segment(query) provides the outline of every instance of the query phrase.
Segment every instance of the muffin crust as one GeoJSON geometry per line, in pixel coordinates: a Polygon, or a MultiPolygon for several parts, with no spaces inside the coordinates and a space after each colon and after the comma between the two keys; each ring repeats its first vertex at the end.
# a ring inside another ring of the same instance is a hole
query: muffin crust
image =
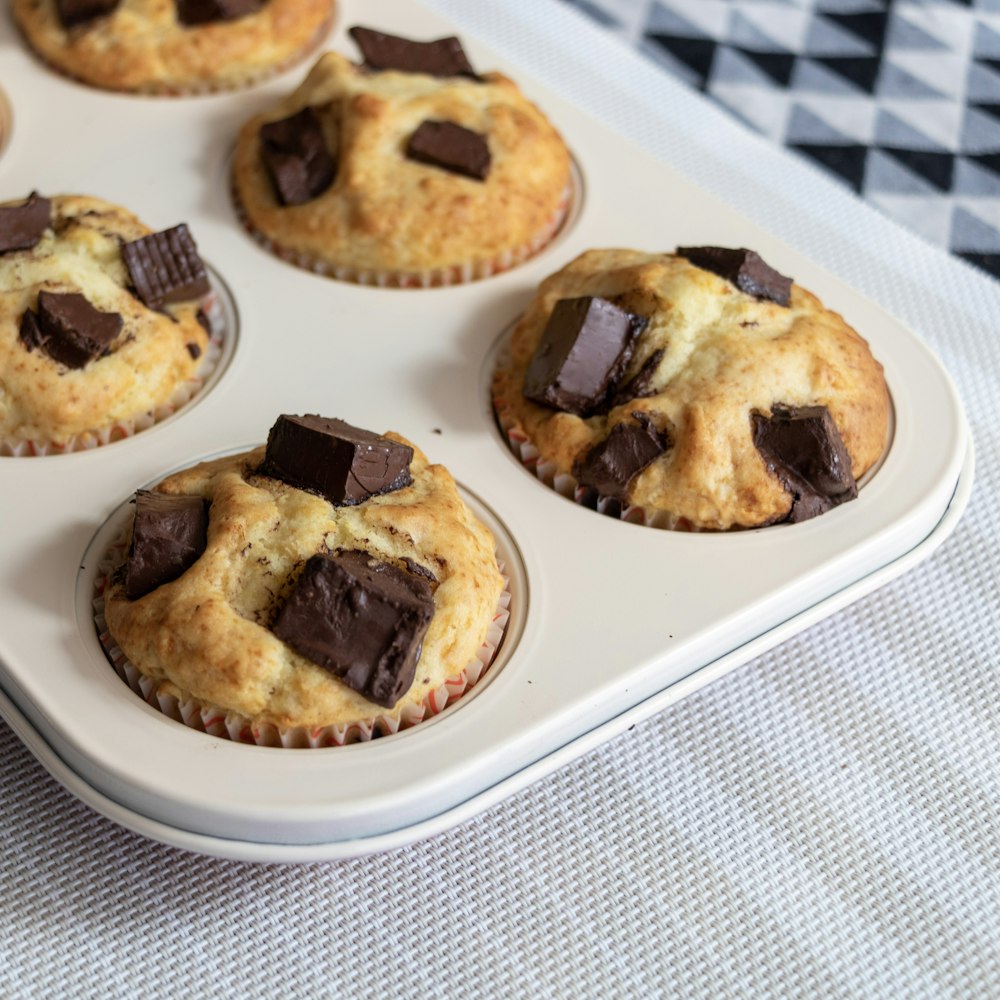
{"type": "Polygon", "coordinates": [[[334,726],[377,716],[399,716],[405,706],[418,704],[436,687],[459,674],[475,656],[486,635],[503,588],[491,532],[466,508],[449,473],[414,448],[411,485],[352,506],[336,507],[323,498],[257,473],[265,454],[262,449],[205,463],[171,476],[156,488],[166,494],[200,496],[210,501],[207,550],[183,575],[132,602],[125,597],[123,581],[115,577],[106,594],[105,614],[110,633],[134,666],[179,698],[194,698],[240,714],[256,725],[271,724],[282,728],[334,726]],[[357,550],[434,581],[434,614],[425,637],[413,684],[391,711],[373,704],[322,667],[301,656],[270,631],[275,616],[310,556],[357,550]]]}
{"type": "Polygon", "coordinates": [[[493,393],[500,420],[517,427],[560,472],[573,475],[580,459],[620,424],[648,425],[670,442],[664,453],[635,476],[628,485],[627,501],[652,511],[664,511],[700,530],[767,525],[786,518],[794,500],[753,445],[751,413],[770,414],[774,406],[827,406],[848,451],[854,476],[861,477],[885,450],[890,403],[881,365],[873,358],[866,342],[840,317],[803,288],[793,284],[788,308],[742,293],[728,281],[676,255],[613,249],[588,251],[544,282],[512,333],[509,357],[494,374],[493,393]],[[607,412],[584,417],[546,407],[525,398],[522,389],[526,372],[557,300],[598,295],[629,312],[649,317],[622,379],[624,386],[646,365],[649,394],[616,402],[607,412]]]}
{"type": "Polygon", "coordinates": [[[68,29],[62,25],[54,0],[11,0],[14,17],[32,47],[48,63],[69,76],[98,88],[155,93],[179,93],[240,87],[304,58],[326,33],[333,18],[333,0],[267,0],[259,11],[237,19],[185,26],[178,19],[174,0],[122,0],[113,12],[68,29]]]}
{"type": "Polygon", "coordinates": [[[150,234],[151,230],[124,208],[93,197],[68,195],[52,197],[52,223],[33,248],[0,254],[0,441],[31,441],[63,444],[79,434],[104,428],[144,415],[169,400],[180,385],[195,374],[210,337],[198,319],[198,300],[167,306],[162,312],[150,309],[132,293],[120,245],[150,234]],[[28,350],[18,333],[25,310],[35,309],[40,291],[80,293],[98,310],[121,314],[124,324],[109,353],[78,369],[67,368],[39,349],[28,350]]]}
{"type": "Polygon", "coordinates": [[[569,183],[569,154],[559,135],[538,109],[523,97],[514,83],[499,73],[487,73],[478,80],[458,76],[444,78],[392,70],[374,72],[352,63],[334,52],[323,55],[300,87],[276,107],[248,121],[240,133],[234,160],[234,194],[251,230],[272,242],[276,250],[300,254],[332,271],[337,268],[418,275],[441,269],[506,261],[551,234],[565,206],[569,183]],[[260,126],[290,117],[308,107],[319,117],[330,153],[337,162],[336,178],[328,189],[305,204],[282,206],[260,156],[260,126]],[[408,139],[427,120],[452,122],[486,137],[492,160],[487,178],[481,181],[405,157],[408,139]]]}

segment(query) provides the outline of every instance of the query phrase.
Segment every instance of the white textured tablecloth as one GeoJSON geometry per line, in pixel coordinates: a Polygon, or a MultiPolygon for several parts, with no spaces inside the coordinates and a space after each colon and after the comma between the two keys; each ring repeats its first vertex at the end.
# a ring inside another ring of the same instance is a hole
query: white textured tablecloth
{"type": "Polygon", "coordinates": [[[905,577],[454,831],[389,855],[304,867],[259,866],[206,859],[147,841],[97,816],[59,787],[0,722],[0,993],[1,997],[598,996],[755,997],[1000,997],[1000,525],[996,497],[1000,481],[1000,285],[897,228],[815,172],[747,132],[563,5],[539,0],[425,0],[544,82],[676,166],[894,311],[933,345],[959,384],[977,445],[977,486],[962,524],[936,556],[905,577]]]}

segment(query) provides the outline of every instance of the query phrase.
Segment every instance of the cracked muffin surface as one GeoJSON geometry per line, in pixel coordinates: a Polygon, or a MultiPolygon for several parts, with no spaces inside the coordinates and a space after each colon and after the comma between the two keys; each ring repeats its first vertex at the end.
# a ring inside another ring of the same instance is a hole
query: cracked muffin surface
{"type": "Polygon", "coordinates": [[[94,197],[66,195],[52,197],[50,222],[32,247],[0,253],[0,439],[8,443],[31,441],[63,445],[75,438],[141,417],[166,404],[184,383],[196,375],[210,340],[199,297],[151,309],[135,294],[122,251],[123,245],[151,235],[152,230],[126,209],[94,197]],[[98,313],[121,316],[121,329],[100,354],[79,367],[71,367],[24,337],[25,312],[37,312],[42,294],[81,295],[98,313]]]}
{"type": "Polygon", "coordinates": [[[544,281],[512,333],[508,355],[494,375],[492,390],[500,423],[521,433],[558,472],[585,479],[594,472],[589,457],[621,427],[642,441],[638,428],[652,440],[651,459],[620,488],[618,499],[654,511],[662,511],[692,527],[713,530],[766,525],[789,518],[798,497],[754,443],[754,424],[791,411],[826,408],[849,456],[850,474],[857,479],[876,463],[886,448],[890,405],[882,370],[863,338],[808,291],[791,283],[787,305],[741,291],[733,282],[679,255],[611,249],[588,251],[544,281]],[[558,301],[594,296],[645,320],[623,369],[597,412],[569,413],[525,396],[525,380],[558,301]]]}
{"type": "MultiPolygon", "coordinates": [[[[335,506],[326,499],[260,472],[266,451],[262,448],[204,463],[170,476],[154,489],[162,494],[203,498],[209,505],[205,551],[179,576],[133,601],[127,597],[123,572],[113,576],[105,597],[105,615],[110,634],[137,669],[177,697],[197,699],[243,715],[255,725],[271,724],[282,728],[342,725],[374,716],[398,716],[409,706],[419,705],[431,690],[462,673],[484,641],[503,589],[492,534],[467,508],[449,472],[414,447],[409,485],[349,506],[335,506]],[[412,685],[391,709],[374,704],[322,666],[295,651],[271,630],[310,558],[345,553],[359,553],[425,580],[433,591],[433,616],[424,636],[412,685]]],[[[404,438],[390,433],[385,437],[407,444],[404,438]]]]}
{"type": "Polygon", "coordinates": [[[326,273],[359,281],[364,273],[392,283],[439,283],[504,269],[540,248],[558,227],[566,207],[570,182],[568,150],[556,130],[510,79],[496,72],[474,78],[392,70],[373,71],[334,53],[325,53],[296,92],[246,123],[239,135],[233,166],[233,192],[249,229],[279,254],[326,273]],[[285,204],[262,155],[262,130],[304,113],[312,116],[329,162],[326,176],[301,203],[285,204]],[[453,126],[488,150],[489,164],[485,177],[471,177],[406,155],[417,130],[427,124],[453,126]]]}

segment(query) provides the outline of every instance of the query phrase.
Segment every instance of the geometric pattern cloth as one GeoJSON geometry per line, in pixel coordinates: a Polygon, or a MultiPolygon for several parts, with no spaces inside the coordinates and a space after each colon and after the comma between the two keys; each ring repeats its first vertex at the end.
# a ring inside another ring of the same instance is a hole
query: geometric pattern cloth
{"type": "Polygon", "coordinates": [[[629,40],[642,52],[774,141],[783,144],[829,172],[891,217],[993,275],[1000,276],[1000,0],[645,0],[568,0],[629,40]]]}

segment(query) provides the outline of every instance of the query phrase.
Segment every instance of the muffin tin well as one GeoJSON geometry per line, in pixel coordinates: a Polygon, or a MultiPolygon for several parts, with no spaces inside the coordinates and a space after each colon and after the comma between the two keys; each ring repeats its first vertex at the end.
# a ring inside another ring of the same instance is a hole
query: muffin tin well
{"type": "Polygon", "coordinates": [[[0,460],[50,457],[112,445],[171,421],[188,408],[193,406],[220,381],[229,365],[237,349],[239,334],[239,313],[234,299],[225,281],[211,263],[204,262],[212,290],[203,307],[210,327],[210,336],[206,351],[193,378],[181,384],[170,398],[154,410],[127,422],[108,425],[92,432],[75,436],[69,443],[56,445],[49,443],[23,440],[14,442],[0,441],[0,460]]]}
{"type": "MultiPolygon", "coordinates": [[[[299,82],[304,66],[251,91],[192,99],[148,100],[96,92],[51,73],[15,44],[0,49],[0,75],[18,111],[17,137],[0,161],[0,197],[79,191],[126,205],[155,229],[186,221],[229,294],[234,327],[212,381],[193,403],[153,429],[106,447],[49,460],[4,459],[0,515],[0,712],[59,781],[117,822],[169,843],[218,855],[263,860],[317,860],[391,847],[447,828],[906,569],[946,537],[964,506],[972,480],[971,446],[961,407],[946,372],[921,341],[882,309],[664,164],[643,154],[490,53],[477,39],[462,37],[474,65],[506,71],[561,130],[577,159],[580,177],[577,215],[539,256],[488,280],[425,290],[387,289],[332,281],[282,263],[246,237],[230,206],[226,162],[239,124],[299,82]],[[499,661],[458,705],[404,733],[368,743],[304,752],[241,745],[188,729],[138,699],[110,668],[94,629],[92,590],[98,554],[121,525],[122,503],[139,487],[200,459],[258,441],[281,412],[328,414],[377,431],[398,430],[454,474],[473,509],[495,530],[512,581],[513,613],[499,661]],[[883,362],[896,413],[892,448],[857,500],[803,524],[720,535],[651,531],[599,517],[532,481],[496,434],[488,391],[494,341],[525,307],[539,282],[586,248],[618,246],[669,250],[686,243],[749,246],[845,316],[883,362]],[[70,133],[76,144],[68,157],[63,138],[70,133]]],[[[345,28],[360,22],[421,39],[453,34],[454,27],[409,0],[343,0],[329,47],[352,53],[345,28]]]]}
{"type": "MultiPolygon", "coordinates": [[[[115,509],[81,555],[76,598],[77,608],[85,608],[89,600],[92,613],[77,615],[83,644],[90,646],[97,640],[109,664],[132,692],[174,720],[200,732],[252,746],[283,746],[305,749],[325,748],[377,738],[402,737],[416,726],[454,710],[486,688],[509,659],[517,645],[528,610],[528,587],[523,561],[514,540],[494,511],[480,499],[459,485],[460,496],[479,519],[489,527],[496,542],[496,561],[507,583],[487,640],[483,672],[467,678],[464,670],[430,695],[422,721],[405,723],[397,731],[389,729],[382,720],[373,726],[352,726],[334,738],[319,731],[311,733],[300,731],[284,734],[270,726],[256,732],[240,717],[214,709],[178,703],[177,698],[157,696],[156,685],[130,665],[105,629],[103,593],[107,574],[122,562],[132,507],[132,496],[115,509]]],[[[214,453],[196,461],[208,461],[224,456],[214,453]]],[[[162,476],[137,488],[151,488],[162,476]]]]}
{"type": "MultiPolygon", "coordinates": [[[[541,484],[572,502],[618,521],[667,530],[698,531],[691,527],[677,528],[670,516],[662,512],[646,511],[641,507],[601,495],[592,488],[580,486],[575,477],[558,471],[553,463],[540,460],[537,449],[514,425],[505,423],[495,403],[491,384],[494,374],[508,350],[510,337],[515,324],[508,325],[496,339],[487,355],[480,376],[481,386],[492,416],[494,436],[502,449],[514,459],[519,468],[541,484]]],[[[884,450],[879,458],[857,481],[859,492],[869,484],[884,464],[891,450],[895,433],[895,410],[890,389],[888,423],[884,450]]],[[[767,530],[785,529],[792,526],[780,523],[767,526],[767,530]]],[[[734,528],[733,531],[765,529],[734,528]]]]}

